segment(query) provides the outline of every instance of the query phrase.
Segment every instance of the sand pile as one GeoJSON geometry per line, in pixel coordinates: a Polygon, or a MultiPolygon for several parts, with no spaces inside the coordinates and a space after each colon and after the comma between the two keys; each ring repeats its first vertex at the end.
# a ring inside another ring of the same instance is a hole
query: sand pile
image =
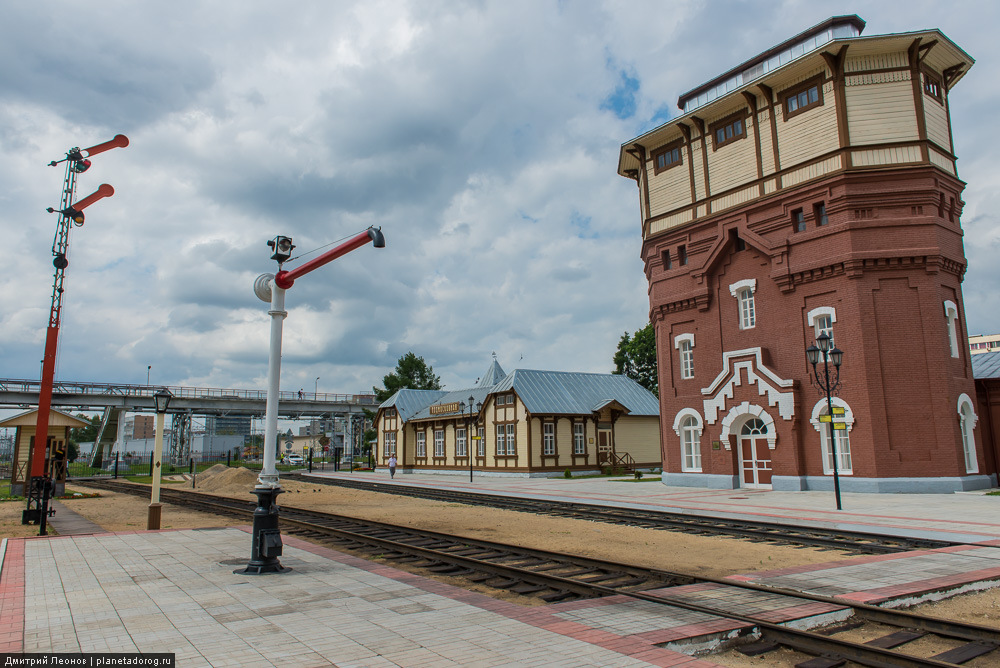
{"type": "Polygon", "coordinates": [[[251,491],[257,483],[257,473],[242,467],[230,467],[220,464],[208,469],[197,476],[196,483],[196,491],[208,492],[230,496],[238,498],[243,495],[251,495],[251,491]]]}

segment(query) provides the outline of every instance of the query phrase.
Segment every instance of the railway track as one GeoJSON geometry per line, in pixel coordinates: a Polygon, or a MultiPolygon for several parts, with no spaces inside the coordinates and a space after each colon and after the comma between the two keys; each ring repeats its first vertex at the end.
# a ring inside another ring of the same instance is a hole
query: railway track
{"type": "MultiPolygon", "coordinates": [[[[507,545],[345,517],[283,505],[281,521],[284,530],[378,556],[397,563],[407,563],[440,575],[458,576],[493,587],[552,602],[606,596],[626,596],[652,604],[676,607],[742,622],[757,641],[742,647],[741,652],[759,654],[785,646],[814,657],[801,665],[816,668],[837,666],[847,661],[870,666],[957,666],[974,659],[981,665],[1000,664],[1000,629],[961,623],[898,610],[889,610],[844,600],[740,582],[684,574],[507,545]],[[672,587],[695,583],[710,583],[805,601],[820,602],[850,610],[850,623],[817,632],[794,629],[724,607],[724,599],[707,599],[696,603],[670,591],[672,587]],[[892,631],[864,644],[835,637],[866,623],[888,626],[892,631]],[[906,652],[906,645],[934,637],[950,648],[931,657],[918,657],[906,652]]],[[[251,517],[254,502],[168,489],[161,491],[164,501],[208,512],[251,517]]],[[[148,488],[103,480],[90,486],[146,497],[148,488]]]]}
{"type": "Polygon", "coordinates": [[[471,505],[482,505],[509,510],[632,526],[706,535],[726,536],[752,541],[840,550],[857,554],[888,554],[924,549],[937,549],[963,544],[958,542],[811,527],[795,526],[750,520],[712,517],[628,508],[620,508],[580,503],[524,498],[441,489],[307,476],[299,474],[284,474],[283,478],[298,480],[310,484],[320,484],[471,505]]]}

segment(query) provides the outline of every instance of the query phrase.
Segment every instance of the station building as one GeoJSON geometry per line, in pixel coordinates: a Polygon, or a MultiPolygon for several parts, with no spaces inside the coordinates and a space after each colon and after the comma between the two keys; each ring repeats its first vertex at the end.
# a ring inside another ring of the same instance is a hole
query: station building
{"type": "Polygon", "coordinates": [[[599,471],[607,467],[624,470],[656,469],[660,468],[659,407],[655,396],[630,378],[621,375],[517,369],[507,375],[495,359],[476,386],[456,391],[401,389],[380,405],[376,415],[378,461],[385,467],[390,456],[396,456],[400,470],[464,474],[473,469],[477,475],[551,476],[599,471]]]}
{"type": "Polygon", "coordinates": [[[770,49],[679,97],[680,116],[622,145],[617,172],[637,183],[643,240],[642,250],[658,352],[663,480],[666,484],[718,488],[833,489],[834,460],[826,396],[816,383],[805,350],[825,333],[843,353],[839,387],[833,397],[837,470],[842,490],[873,492],[944,492],[989,487],[997,475],[992,450],[987,457],[979,421],[961,287],[966,266],[960,220],[964,183],[958,178],[949,109],[952,91],[975,61],[938,29],[862,37],[865,22],[855,15],[834,17],[770,49]]]}

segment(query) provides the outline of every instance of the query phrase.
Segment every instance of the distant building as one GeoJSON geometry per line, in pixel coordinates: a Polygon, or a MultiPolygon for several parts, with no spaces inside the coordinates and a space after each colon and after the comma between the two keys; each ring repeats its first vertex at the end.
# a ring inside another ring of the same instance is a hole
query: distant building
{"type": "Polygon", "coordinates": [[[979,335],[969,336],[968,340],[970,352],[974,355],[989,352],[1000,351],[1000,334],[992,335],[979,335]]]}
{"type": "Polygon", "coordinates": [[[150,415],[135,414],[126,418],[124,423],[123,432],[123,438],[130,440],[154,438],[155,434],[154,416],[150,415]]]}
{"type": "Polygon", "coordinates": [[[251,434],[251,416],[206,416],[205,421],[205,433],[211,435],[217,435],[221,436],[236,435],[246,437],[251,434]]]}
{"type": "Polygon", "coordinates": [[[390,456],[396,456],[402,470],[465,474],[472,468],[481,475],[556,476],[568,471],[577,473],[598,471],[607,466],[626,469],[648,469],[660,467],[658,403],[655,396],[627,376],[619,375],[517,369],[507,375],[495,360],[477,387],[453,391],[401,389],[380,405],[376,416],[378,461],[384,466],[390,456]]]}

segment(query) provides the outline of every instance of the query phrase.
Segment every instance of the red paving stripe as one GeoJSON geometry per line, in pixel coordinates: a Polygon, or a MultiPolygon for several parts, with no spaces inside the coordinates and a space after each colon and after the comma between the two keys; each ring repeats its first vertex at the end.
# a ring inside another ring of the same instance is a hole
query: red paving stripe
{"type": "Polygon", "coordinates": [[[8,539],[2,572],[0,572],[0,652],[11,653],[23,653],[24,643],[24,601],[25,584],[24,561],[24,539],[8,539]]]}

